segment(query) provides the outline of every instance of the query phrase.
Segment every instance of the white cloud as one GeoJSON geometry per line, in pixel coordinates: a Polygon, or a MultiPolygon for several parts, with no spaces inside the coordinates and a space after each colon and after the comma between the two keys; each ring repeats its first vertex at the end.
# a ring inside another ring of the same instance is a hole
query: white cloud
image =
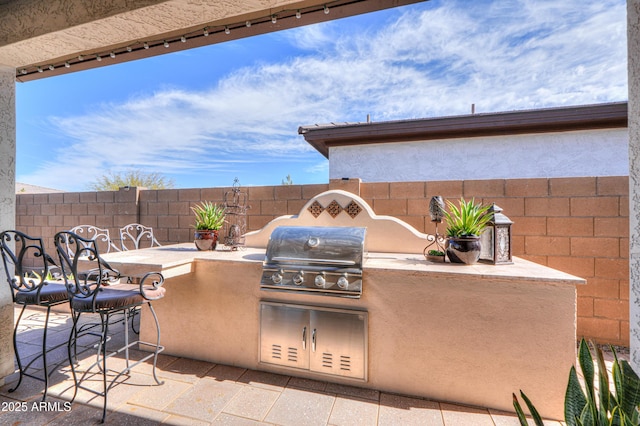
{"type": "Polygon", "coordinates": [[[287,173],[300,182],[290,168],[300,164],[300,173],[317,173],[326,180],[326,162],[318,163],[318,156],[296,133],[297,127],[306,124],[365,120],[368,113],[376,121],[470,113],[470,104],[475,103],[477,113],[626,100],[626,3],[622,0],[611,0],[591,3],[576,0],[461,1],[432,1],[396,11],[386,23],[354,29],[346,20],[297,29],[280,38],[305,52],[275,63],[263,63],[237,69],[208,90],[167,89],[140,96],[125,103],[100,106],[95,113],[54,118],[58,132],[75,142],[61,150],[41,169],[17,178],[21,181],[68,189],[83,189],[69,182],[56,182],[50,170],[61,162],[88,165],[86,172],[89,181],[109,170],[137,168],[171,174],[241,170],[272,161],[285,164],[281,170],[274,166],[272,183],[278,183],[287,173]]]}

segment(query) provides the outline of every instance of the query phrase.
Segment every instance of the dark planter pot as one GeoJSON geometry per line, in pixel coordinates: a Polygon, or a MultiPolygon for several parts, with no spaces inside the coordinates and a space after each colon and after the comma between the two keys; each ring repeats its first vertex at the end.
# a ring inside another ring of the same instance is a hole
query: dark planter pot
{"type": "Polygon", "coordinates": [[[472,236],[470,237],[461,237],[459,238],[449,237],[446,246],[446,253],[451,263],[476,264],[480,256],[481,248],[480,237],[476,236],[472,236]]]}
{"type": "Polygon", "coordinates": [[[215,250],[217,245],[218,235],[218,230],[196,230],[194,234],[194,242],[198,250],[206,251],[207,250],[215,250]]]}

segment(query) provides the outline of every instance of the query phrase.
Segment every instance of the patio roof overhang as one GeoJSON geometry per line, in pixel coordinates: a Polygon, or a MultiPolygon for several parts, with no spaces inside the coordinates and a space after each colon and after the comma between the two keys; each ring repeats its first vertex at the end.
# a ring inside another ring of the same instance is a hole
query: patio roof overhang
{"type": "Polygon", "coordinates": [[[416,141],[534,133],[560,132],[604,128],[627,128],[627,102],[611,103],[492,113],[484,113],[456,116],[377,122],[353,123],[335,123],[301,126],[298,131],[312,147],[329,159],[329,147],[382,143],[416,141]]]}
{"type": "Polygon", "coordinates": [[[124,0],[97,0],[90,2],[79,0],[56,1],[48,0],[0,0],[0,65],[16,68],[16,80],[27,81],[124,62],[197,47],[311,24],[419,2],[426,0],[252,0],[234,1],[148,0],[132,2],[124,0]]]}

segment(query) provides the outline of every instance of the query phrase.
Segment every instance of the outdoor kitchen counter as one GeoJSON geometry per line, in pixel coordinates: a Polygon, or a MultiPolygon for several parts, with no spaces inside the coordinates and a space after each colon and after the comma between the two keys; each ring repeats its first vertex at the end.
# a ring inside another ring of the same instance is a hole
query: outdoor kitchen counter
{"type": "MultiPolygon", "coordinates": [[[[204,252],[197,251],[191,243],[135,251],[106,254],[105,259],[126,274],[157,270],[165,274],[166,297],[153,303],[162,329],[162,343],[166,348],[165,353],[229,365],[416,396],[512,411],[511,393],[523,389],[545,417],[559,419],[563,418],[563,400],[569,370],[576,357],[576,285],[584,284],[585,280],[515,257],[513,265],[463,265],[429,263],[420,254],[369,253],[364,263],[362,298],[356,299],[260,290],[264,249],[204,252]],[[368,315],[367,334],[368,364],[366,381],[343,378],[273,365],[260,362],[260,305],[263,301],[293,305],[366,311],[368,315]]],[[[148,339],[154,331],[148,315],[142,314],[141,338],[148,339]]]]}
{"type": "MultiPolygon", "coordinates": [[[[471,275],[476,279],[515,279],[523,281],[550,283],[550,280],[557,284],[577,285],[587,283],[583,279],[515,257],[513,265],[492,265],[481,263],[469,265],[430,262],[425,260],[424,256],[417,254],[385,253],[367,253],[363,269],[390,270],[401,270],[427,273],[431,275],[471,275]]],[[[247,248],[235,251],[218,250],[214,251],[198,251],[191,242],[178,244],[133,251],[113,252],[103,256],[111,265],[125,274],[132,274],[151,271],[160,271],[167,278],[188,274],[194,271],[196,261],[237,262],[256,262],[261,263],[264,259],[265,249],[247,248]]]]}
{"type": "Polygon", "coordinates": [[[401,270],[427,273],[431,276],[442,275],[444,278],[451,275],[470,276],[478,280],[515,280],[532,283],[539,282],[547,284],[553,283],[561,285],[563,284],[573,286],[587,283],[584,279],[516,257],[513,258],[513,264],[503,265],[494,265],[483,263],[477,263],[472,265],[432,262],[426,261],[424,255],[414,254],[384,253],[369,253],[364,264],[365,269],[388,270],[401,270]]]}

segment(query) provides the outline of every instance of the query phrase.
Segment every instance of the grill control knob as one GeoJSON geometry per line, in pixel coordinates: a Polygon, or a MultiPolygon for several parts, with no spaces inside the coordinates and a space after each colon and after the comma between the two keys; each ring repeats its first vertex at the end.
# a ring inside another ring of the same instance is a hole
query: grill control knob
{"type": "Polygon", "coordinates": [[[326,280],[323,272],[315,277],[315,284],[317,287],[324,288],[326,283],[326,280]]]}
{"type": "Polygon", "coordinates": [[[271,275],[271,279],[274,284],[280,284],[282,281],[283,277],[281,272],[277,272],[271,275]]]}
{"type": "Polygon", "coordinates": [[[337,283],[338,287],[344,290],[347,290],[349,283],[348,279],[347,279],[346,275],[344,275],[339,278],[338,277],[337,283]]]}
{"type": "Polygon", "coordinates": [[[303,284],[304,280],[304,271],[301,271],[294,275],[293,279],[292,279],[294,284],[299,286],[303,284]]]}

